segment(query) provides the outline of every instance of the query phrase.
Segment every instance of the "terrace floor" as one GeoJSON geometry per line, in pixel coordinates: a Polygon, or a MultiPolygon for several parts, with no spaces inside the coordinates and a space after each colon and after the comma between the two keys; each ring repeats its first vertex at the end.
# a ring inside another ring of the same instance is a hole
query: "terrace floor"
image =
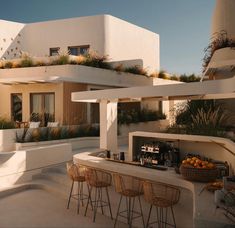
{"type": "MultiPolygon", "coordinates": [[[[1,199],[0,208],[0,227],[8,228],[13,227],[51,227],[49,228],[58,227],[69,227],[94,228],[92,227],[101,228],[112,227],[114,222],[108,217],[101,215],[97,216],[95,224],[92,221],[92,212],[88,211],[87,217],[83,217],[84,211],[84,207],[81,207],[81,213],[78,215],[76,212],[76,203],[73,201],[71,201],[71,205],[69,210],[66,209],[66,205],[67,201],[48,192],[43,190],[37,189],[32,189],[17,193],[1,199]]],[[[119,222],[116,226],[124,228],[128,225],[119,222]]]]}

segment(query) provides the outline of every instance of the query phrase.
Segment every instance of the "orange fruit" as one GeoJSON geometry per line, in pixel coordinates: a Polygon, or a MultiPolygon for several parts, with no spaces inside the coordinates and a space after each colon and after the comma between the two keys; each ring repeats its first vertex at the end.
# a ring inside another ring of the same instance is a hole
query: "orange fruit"
{"type": "Polygon", "coordinates": [[[191,161],[191,158],[187,158],[186,161],[189,162],[191,161]]]}

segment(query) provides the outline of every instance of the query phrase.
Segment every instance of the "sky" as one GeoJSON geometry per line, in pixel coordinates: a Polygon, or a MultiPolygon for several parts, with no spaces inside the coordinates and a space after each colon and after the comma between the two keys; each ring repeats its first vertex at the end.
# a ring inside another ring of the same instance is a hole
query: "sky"
{"type": "Polygon", "coordinates": [[[0,0],[0,19],[15,21],[25,23],[84,16],[104,14],[110,14],[142,27],[146,28],[160,35],[160,61],[161,69],[176,74],[189,74],[194,73],[200,75],[202,68],[202,61],[204,54],[204,48],[209,44],[210,38],[211,19],[216,0],[0,0]]]}

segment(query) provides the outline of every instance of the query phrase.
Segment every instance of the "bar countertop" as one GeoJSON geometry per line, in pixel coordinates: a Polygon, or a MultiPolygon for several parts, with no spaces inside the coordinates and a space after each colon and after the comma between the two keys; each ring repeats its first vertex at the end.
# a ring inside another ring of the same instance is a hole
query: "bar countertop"
{"type": "Polygon", "coordinates": [[[175,173],[174,169],[170,169],[166,171],[151,169],[147,168],[124,163],[120,162],[111,162],[106,159],[96,156],[103,151],[99,148],[97,151],[80,153],[73,156],[74,162],[79,164],[96,168],[106,170],[110,172],[117,172],[122,174],[134,176],[143,179],[160,182],[180,187],[188,190],[192,192],[193,198],[193,219],[194,227],[200,227],[205,226],[212,227],[222,227],[220,226],[231,224],[227,218],[223,214],[223,210],[216,210],[216,206],[214,203],[214,194],[205,190],[201,192],[204,187],[205,187],[205,183],[193,182],[183,179],[181,175],[175,173]]]}

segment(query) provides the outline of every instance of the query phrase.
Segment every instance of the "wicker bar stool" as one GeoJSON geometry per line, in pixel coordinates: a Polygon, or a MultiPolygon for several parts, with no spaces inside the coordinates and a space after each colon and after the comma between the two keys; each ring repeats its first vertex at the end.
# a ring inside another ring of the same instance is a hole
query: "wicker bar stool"
{"type": "Polygon", "coordinates": [[[146,181],[143,182],[144,197],[145,199],[150,205],[146,228],[149,227],[150,224],[157,223],[159,228],[160,227],[166,227],[166,225],[176,227],[175,216],[174,217],[173,205],[177,204],[179,200],[180,196],[180,189],[176,187],[162,183],[146,181]],[[156,207],[157,217],[157,221],[149,223],[153,205],[154,206],[156,207]],[[168,223],[168,209],[170,208],[172,216],[173,222],[175,224],[172,224],[168,223]]]}
{"type": "Polygon", "coordinates": [[[81,202],[83,207],[83,201],[86,199],[88,199],[88,195],[84,194],[83,193],[83,184],[85,181],[85,177],[84,172],[85,168],[77,164],[72,163],[68,163],[66,164],[67,168],[67,173],[70,178],[72,181],[69,197],[67,205],[67,209],[69,209],[71,198],[73,198],[77,200],[77,213],[79,213],[80,205],[81,202]],[[77,193],[75,194],[73,194],[74,182],[77,182],[77,193]]]}
{"type": "Polygon", "coordinates": [[[114,226],[115,227],[119,216],[127,219],[127,224],[128,222],[129,227],[132,227],[132,220],[137,218],[142,217],[143,227],[145,226],[142,208],[140,197],[143,193],[142,188],[142,184],[141,180],[135,177],[125,175],[121,175],[121,174],[116,173],[113,175],[114,179],[114,183],[116,192],[120,194],[120,199],[118,207],[118,209],[115,221],[114,226]],[[127,198],[126,199],[126,210],[120,212],[120,208],[122,201],[123,197],[127,198]],[[140,211],[136,211],[134,210],[135,206],[135,199],[137,198],[139,203],[140,211]],[[124,215],[122,214],[126,214],[126,216],[124,215]]]}
{"type": "Polygon", "coordinates": [[[110,187],[112,182],[112,178],[111,174],[102,170],[99,170],[94,168],[86,167],[85,172],[85,179],[89,187],[88,189],[89,193],[88,199],[85,212],[85,216],[86,216],[89,203],[91,204],[93,211],[93,222],[95,222],[97,211],[97,210],[100,206],[102,214],[104,214],[104,212],[103,207],[104,207],[108,206],[111,219],[113,219],[111,207],[109,194],[108,189],[108,187],[110,187]],[[103,190],[104,188],[106,193],[107,199],[107,201],[104,201],[103,196],[103,190]],[[95,199],[93,200],[91,199],[92,191],[94,188],[95,190],[95,199]]]}

